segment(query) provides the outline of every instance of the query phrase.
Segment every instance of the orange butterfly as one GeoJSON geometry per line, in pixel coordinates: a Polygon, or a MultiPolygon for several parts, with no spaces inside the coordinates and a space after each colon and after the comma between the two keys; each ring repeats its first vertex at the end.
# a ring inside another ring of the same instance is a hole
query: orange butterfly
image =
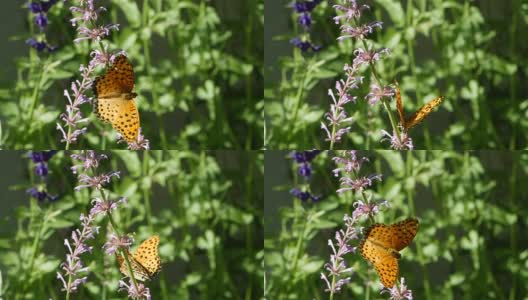
{"type": "Polygon", "coordinates": [[[411,117],[407,118],[404,117],[402,100],[399,88],[396,83],[396,92],[397,108],[401,123],[405,130],[407,130],[415,126],[425,119],[432,111],[432,109],[439,105],[445,97],[441,96],[434,99],[429,102],[416,111],[411,117]]]}
{"type": "Polygon", "coordinates": [[[104,75],[96,78],[93,91],[95,95],[94,112],[102,121],[111,123],[112,127],[120,133],[127,142],[134,142],[137,138],[140,122],[139,115],[134,99],[138,95],[132,91],[134,86],[134,73],[133,68],[125,55],[119,55],[114,62],[104,75]]]}
{"type": "Polygon", "coordinates": [[[359,247],[361,255],[373,265],[380,278],[383,285],[388,288],[392,288],[397,280],[398,274],[398,260],[401,256],[399,251],[408,246],[412,241],[416,235],[418,230],[418,220],[413,218],[409,218],[405,220],[391,225],[375,224],[368,228],[359,247]]]}
{"type": "MultiPolygon", "coordinates": [[[[158,252],[159,236],[155,235],[146,240],[142,243],[140,245],[132,255],[129,251],[128,256],[134,276],[137,280],[144,281],[152,279],[161,269],[160,258],[158,252]]],[[[130,277],[125,259],[120,255],[116,255],[117,261],[120,267],[120,270],[125,276],[130,277]]]]}

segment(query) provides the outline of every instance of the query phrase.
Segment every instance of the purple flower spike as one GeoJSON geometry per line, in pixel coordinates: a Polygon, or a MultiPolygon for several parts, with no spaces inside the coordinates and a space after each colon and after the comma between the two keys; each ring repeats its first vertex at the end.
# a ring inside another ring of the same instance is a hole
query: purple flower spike
{"type": "Polygon", "coordinates": [[[390,55],[390,50],[387,48],[382,49],[378,51],[372,50],[366,50],[361,48],[357,48],[354,52],[355,57],[353,61],[353,65],[358,68],[362,65],[368,65],[377,61],[381,59],[381,54],[390,55]]]}
{"type": "Polygon", "coordinates": [[[354,219],[359,219],[364,216],[367,217],[373,217],[379,213],[381,206],[390,207],[390,204],[386,201],[382,201],[378,203],[371,201],[365,203],[361,200],[357,200],[353,205],[355,208],[352,215],[354,219]]]}
{"type": "Polygon", "coordinates": [[[109,239],[103,246],[103,247],[108,255],[112,255],[116,253],[119,248],[129,250],[134,241],[132,237],[125,235],[121,237],[119,237],[112,233],[109,239]]]}
{"type": "Polygon", "coordinates": [[[130,279],[128,284],[121,280],[119,282],[119,290],[124,290],[128,291],[128,296],[133,299],[142,299],[144,298],[148,300],[151,300],[150,290],[142,283],[138,282],[137,286],[137,290],[134,285],[130,279]]]}
{"type": "Polygon", "coordinates": [[[127,204],[126,198],[123,197],[117,200],[109,200],[105,201],[101,199],[97,198],[93,200],[92,201],[93,206],[91,210],[90,211],[90,215],[94,216],[94,217],[100,214],[105,214],[111,212],[111,211],[116,209],[119,203],[127,204]]]}
{"type": "Polygon", "coordinates": [[[364,79],[356,74],[358,70],[354,64],[352,67],[345,63],[344,70],[347,76],[346,80],[338,80],[335,84],[336,94],[332,89],[328,90],[328,94],[332,98],[333,104],[331,104],[329,112],[325,113],[325,117],[328,123],[321,122],[321,128],[325,131],[327,136],[326,140],[331,142],[331,145],[341,141],[343,136],[351,130],[351,126],[346,126],[354,120],[348,116],[348,114],[345,109],[345,104],[356,101],[356,97],[349,94],[353,89],[357,89],[364,79]]]}
{"type": "Polygon", "coordinates": [[[370,93],[365,96],[367,97],[365,97],[368,101],[370,105],[374,105],[378,103],[383,97],[391,97],[395,95],[395,92],[393,88],[389,86],[385,86],[382,90],[380,86],[376,84],[372,84],[370,87],[370,93]]]}
{"type": "Polygon", "coordinates": [[[114,171],[107,173],[94,176],[90,176],[86,174],[80,174],[78,177],[79,182],[84,184],[79,185],[75,187],[75,190],[78,191],[81,189],[86,188],[94,188],[98,190],[102,189],[104,185],[108,184],[111,180],[112,177],[116,177],[119,178],[120,176],[120,172],[118,171],[114,171]]]}
{"type": "Polygon", "coordinates": [[[396,132],[395,132],[391,136],[387,131],[383,130],[381,131],[384,137],[381,141],[389,140],[391,145],[390,146],[392,149],[397,150],[412,150],[413,148],[413,143],[412,139],[405,130],[404,131],[402,127],[400,127],[401,131],[400,136],[399,138],[396,132]]]}
{"type": "Polygon", "coordinates": [[[367,35],[372,33],[376,27],[377,27],[381,29],[382,27],[382,22],[377,21],[369,24],[359,25],[361,26],[356,26],[342,25],[341,27],[341,31],[342,35],[338,37],[338,41],[341,41],[347,38],[353,38],[359,40],[365,39],[367,35]]]}
{"type": "Polygon", "coordinates": [[[66,255],[66,261],[61,264],[61,266],[64,271],[64,275],[57,271],[57,277],[63,284],[63,291],[70,293],[76,292],[81,284],[85,283],[87,279],[87,276],[80,277],[80,273],[86,273],[89,271],[89,267],[84,267],[80,257],[81,254],[87,252],[91,252],[92,248],[85,243],[89,239],[93,239],[98,232],[99,227],[93,225],[93,219],[91,216],[85,217],[82,213],[80,218],[82,225],[82,230],[77,229],[72,231],[71,240],[73,243],[72,245],[67,238],[64,243],[70,253],[66,255]],[[66,280],[64,276],[71,278],[66,280]]]}
{"type": "Polygon", "coordinates": [[[343,156],[337,156],[332,159],[336,165],[342,165],[342,167],[339,167],[333,170],[334,176],[338,176],[341,171],[346,173],[359,172],[363,163],[369,161],[367,157],[362,157],[358,159],[356,150],[351,150],[346,152],[343,156]]]}
{"type": "Polygon", "coordinates": [[[341,291],[342,287],[350,282],[351,278],[349,275],[353,273],[353,269],[347,266],[344,257],[347,253],[355,252],[355,248],[349,245],[352,240],[358,239],[358,234],[359,230],[356,224],[357,219],[353,217],[351,219],[348,215],[344,215],[344,221],[346,226],[346,230],[338,230],[335,235],[335,242],[328,240],[328,244],[332,251],[329,262],[324,265],[324,268],[329,274],[321,273],[321,279],[325,282],[327,287],[325,291],[335,294],[341,291]],[[329,277],[334,277],[338,280],[329,280],[329,277]]]}
{"type": "Polygon", "coordinates": [[[98,168],[100,161],[109,158],[104,154],[97,154],[92,150],[84,150],[79,154],[72,154],[71,157],[72,159],[80,161],[82,163],[76,165],[71,168],[72,174],[77,174],[80,167],[81,171],[86,171],[98,168]]]}
{"type": "Polygon", "coordinates": [[[378,174],[374,174],[367,176],[359,176],[360,169],[363,162],[368,161],[368,159],[364,157],[360,158],[357,157],[357,151],[353,150],[349,151],[343,151],[341,155],[333,158],[334,161],[338,167],[333,170],[334,176],[339,176],[340,172],[342,177],[340,178],[341,188],[337,190],[338,194],[351,190],[361,191],[370,186],[371,186],[374,180],[382,181],[382,176],[378,174]]]}
{"type": "MultiPolygon", "coordinates": [[[[145,137],[142,133],[142,128],[139,128],[138,136],[136,140],[130,143],[128,143],[128,149],[131,150],[148,150],[150,149],[149,140],[145,138],[145,137]]],[[[122,139],[117,143],[122,142],[126,142],[126,140],[122,139]]]]}
{"type": "Polygon", "coordinates": [[[380,294],[386,293],[390,293],[390,298],[388,299],[395,300],[405,300],[403,299],[411,300],[413,299],[412,292],[412,290],[407,289],[407,287],[405,284],[405,278],[402,277],[400,286],[399,289],[397,285],[395,285],[389,289],[383,289],[380,294]]]}
{"type": "Polygon", "coordinates": [[[340,11],[344,13],[344,14],[334,17],[335,24],[339,24],[339,23],[343,18],[345,22],[349,22],[360,19],[362,11],[369,9],[369,5],[363,5],[359,6],[356,1],[357,0],[343,0],[344,5],[335,5],[333,6],[336,11],[340,11]]]}
{"type": "Polygon", "coordinates": [[[326,141],[330,141],[330,149],[333,149],[334,144],[341,141],[344,135],[351,131],[351,127],[346,125],[352,121],[344,107],[344,103],[351,102],[355,102],[356,98],[349,94],[351,89],[358,88],[354,85],[348,85],[351,78],[360,77],[356,75],[364,64],[372,69],[373,77],[378,83],[372,84],[370,93],[365,97],[368,101],[370,105],[375,105],[384,97],[389,97],[394,95],[393,90],[389,87],[380,87],[379,78],[375,73],[374,63],[381,59],[383,55],[390,55],[390,51],[387,47],[379,50],[372,49],[366,41],[367,37],[377,28],[381,29],[383,24],[379,21],[374,21],[366,24],[362,24],[360,19],[363,11],[370,8],[366,5],[359,5],[356,0],[341,0],[342,4],[338,4],[333,6],[338,14],[334,19],[335,23],[340,25],[341,35],[336,39],[340,42],[346,39],[351,38],[357,40],[361,40],[365,48],[359,48],[354,50],[354,57],[352,67],[345,65],[347,76],[347,81],[341,80],[336,83],[336,89],[339,93],[337,97],[334,92],[330,89],[329,94],[333,101],[328,112],[324,116],[328,122],[321,122],[321,127],[327,135],[326,141]]]}
{"type": "MultiPolygon", "coordinates": [[[[96,55],[100,50],[95,50],[91,52],[92,59],[87,67],[81,65],[79,69],[82,77],[82,81],[77,80],[72,83],[70,91],[64,89],[64,94],[68,101],[65,112],[60,115],[60,119],[64,124],[57,123],[56,129],[62,134],[61,142],[66,143],[66,150],[72,144],[76,143],[82,135],[86,133],[87,129],[88,118],[84,118],[81,112],[80,105],[87,102],[91,102],[91,98],[87,97],[85,93],[91,90],[94,70],[99,66],[104,66],[100,59],[102,55],[96,55]]],[[[98,43],[102,39],[110,34],[111,30],[119,30],[119,24],[95,25],[100,13],[106,10],[104,7],[95,7],[93,0],[86,0],[84,1],[78,1],[79,5],[70,7],[70,10],[74,16],[70,21],[73,27],[76,27],[78,36],[73,42],[78,43],[84,40],[92,40],[98,43]]],[[[107,59],[109,55],[104,47],[104,55],[107,59]]]]}

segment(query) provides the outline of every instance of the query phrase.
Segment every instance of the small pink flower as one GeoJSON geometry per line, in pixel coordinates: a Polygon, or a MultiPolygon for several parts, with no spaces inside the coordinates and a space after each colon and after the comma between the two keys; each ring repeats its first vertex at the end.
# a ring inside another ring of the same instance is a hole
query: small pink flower
{"type": "Polygon", "coordinates": [[[366,50],[362,48],[357,48],[354,52],[355,57],[353,61],[353,65],[357,68],[364,64],[370,64],[375,62],[381,59],[381,54],[390,55],[390,51],[388,48],[384,48],[380,50],[377,51],[372,49],[366,50]]]}
{"type": "Polygon", "coordinates": [[[386,200],[379,203],[377,203],[373,201],[364,202],[360,200],[357,200],[353,205],[355,208],[352,215],[353,217],[358,219],[363,216],[368,217],[372,217],[378,214],[380,210],[380,207],[383,206],[390,207],[390,204],[386,200]]]}
{"type": "Polygon", "coordinates": [[[380,294],[386,293],[390,293],[390,299],[393,300],[405,300],[403,299],[411,300],[413,299],[412,292],[412,290],[407,289],[407,287],[405,284],[405,278],[402,277],[400,287],[396,285],[389,289],[383,289],[380,294]]]}
{"type": "Polygon", "coordinates": [[[394,91],[390,86],[386,86],[382,89],[379,85],[374,83],[370,87],[370,93],[365,96],[367,97],[365,97],[368,101],[370,105],[374,105],[378,103],[383,97],[390,97],[394,96],[395,92],[394,91]]]}
{"type": "Polygon", "coordinates": [[[92,207],[89,214],[95,217],[99,214],[104,214],[116,209],[119,203],[123,203],[125,204],[127,203],[126,198],[122,197],[117,200],[106,200],[106,201],[99,198],[96,198],[92,200],[93,207],[92,207]]]}
{"type": "Polygon", "coordinates": [[[143,283],[137,282],[137,290],[133,283],[130,279],[128,284],[121,280],[119,282],[119,290],[127,290],[128,292],[128,296],[133,299],[141,299],[146,298],[147,300],[151,300],[150,290],[143,283]]]}
{"type": "Polygon", "coordinates": [[[113,233],[110,236],[109,240],[103,245],[103,247],[108,255],[112,255],[117,252],[118,248],[125,249],[129,249],[131,245],[132,245],[134,241],[132,237],[126,235],[119,237],[113,233]]]}
{"type": "Polygon", "coordinates": [[[413,150],[413,143],[411,138],[406,131],[402,129],[402,131],[400,131],[400,137],[398,137],[397,133],[393,131],[393,135],[390,135],[387,131],[383,130],[381,131],[384,137],[381,141],[389,140],[391,144],[391,148],[395,150],[413,150]]]}

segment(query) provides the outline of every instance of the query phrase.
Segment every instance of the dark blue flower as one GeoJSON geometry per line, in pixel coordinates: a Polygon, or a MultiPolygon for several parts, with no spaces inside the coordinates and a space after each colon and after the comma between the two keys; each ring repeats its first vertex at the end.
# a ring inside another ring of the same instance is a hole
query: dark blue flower
{"type": "Polygon", "coordinates": [[[34,48],[39,52],[41,52],[46,49],[48,52],[52,52],[56,50],[58,48],[55,46],[51,46],[49,45],[44,41],[39,42],[33,38],[29,38],[31,39],[26,40],[26,44],[27,44],[34,48]]]}
{"type": "Polygon", "coordinates": [[[311,175],[312,169],[311,170],[311,165],[308,163],[301,163],[298,169],[299,176],[300,175],[308,179],[311,175]]]}
{"type": "Polygon", "coordinates": [[[46,163],[37,163],[35,166],[35,172],[38,176],[45,177],[47,176],[48,172],[48,167],[46,163]]]}
{"type": "Polygon", "coordinates": [[[323,0],[315,0],[311,1],[297,1],[293,3],[292,3],[291,7],[298,13],[310,12],[323,0]]]}
{"type": "Polygon", "coordinates": [[[308,150],[304,151],[295,151],[290,154],[291,158],[295,160],[298,163],[303,163],[310,162],[322,151],[320,150],[308,150]]]}
{"type": "Polygon", "coordinates": [[[301,49],[302,52],[305,52],[310,49],[315,52],[319,51],[321,48],[321,46],[316,46],[312,45],[309,41],[303,41],[298,38],[295,38],[290,40],[290,43],[297,47],[301,49]]]}
{"type": "Polygon", "coordinates": [[[46,192],[44,191],[40,191],[36,188],[34,187],[27,190],[26,191],[29,195],[41,202],[45,200],[47,197],[48,196],[46,192]]]}
{"type": "Polygon", "coordinates": [[[45,29],[48,23],[48,20],[46,14],[42,13],[40,13],[35,16],[35,22],[41,29],[45,29]]]}
{"type": "Polygon", "coordinates": [[[39,13],[44,13],[48,11],[52,6],[58,2],[58,0],[49,0],[51,1],[42,2],[44,1],[40,1],[34,2],[36,1],[31,2],[28,4],[28,8],[34,13],[36,14],[39,13]]]}
{"type": "Polygon", "coordinates": [[[50,150],[46,151],[32,151],[28,153],[28,157],[30,158],[36,163],[46,162],[50,160],[57,152],[56,150],[50,150]]]}
{"type": "Polygon", "coordinates": [[[32,12],[36,14],[37,13],[38,13],[42,12],[42,8],[40,4],[41,3],[31,2],[28,5],[28,7],[32,12]]]}
{"type": "Polygon", "coordinates": [[[48,167],[47,162],[55,155],[57,151],[55,150],[50,150],[48,151],[32,151],[28,153],[28,157],[32,159],[32,160],[35,164],[35,172],[38,176],[42,177],[46,177],[48,174],[48,167]]]}
{"type": "Polygon", "coordinates": [[[31,39],[26,40],[26,44],[27,44],[34,48],[39,52],[41,52],[45,49],[47,48],[47,44],[44,42],[39,42],[34,39],[35,38],[29,38],[31,39]]]}
{"type": "Polygon", "coordinates": [[[298,21],[298,22],[301,26],[302,25],[307,29],[309,29],[312,21],[309,13],[303,13],[299,16],[298,21]]]}
{"type": "Polygon", "coordinates": [[[294,160],[299,164],[298,173],[302,176],[306,178],[306,180],[309,180],[312,172],[311,164],[309,163],[322,151],[320,150],[309,150],[305,151],[295,151],[290,154],[290,157],[294,160]]]}
{"type": "Polygon", "coordinates": [[[310,192],[304,191],[302,191],[298,188],[294,188],[290,190],[290,194],[294,195],[297,198],[304,202],[309,201],[307,200],[312,200],[312,202],[317,202],[323,197],[321,196],[313,196],[310,192]]]}
{"type": "Polygon", "coordinates": [[[50,0],[46,2],[42,2],[41,0],[41,4],[42,10],[43,12],[47,12],[52,6],[58,2],[58,0],[50,0]]]}
{"type": "Polygon", "coordinates": [[[56,195],[53,196],[49,194],[44,190],[40,191],[38,188],[34,187],[31,188],[25,191],[28,194],[32,197],[36,199],[40,202],[47,200],[50,202],[52,202],[56,201],[59,197],[60,196],[56,195]]]}

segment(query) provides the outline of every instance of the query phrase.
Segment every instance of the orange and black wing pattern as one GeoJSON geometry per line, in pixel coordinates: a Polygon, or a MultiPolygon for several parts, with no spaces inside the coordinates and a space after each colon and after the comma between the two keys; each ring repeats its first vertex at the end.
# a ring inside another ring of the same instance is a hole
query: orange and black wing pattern
{"type": "Polygon", "coordinates": [[[398,114],[399,114],[400,122],[404,129],[407,130],[417,125],[421,122],[431,113],[433,109],[441,103],[446,97],[441,96],[434,99],[430,101],[419,109],[411,116],[405,119],[403,109],[403,104],[400,92],[398,85],[397,84],[395,89],[396,99],[396,103],[398,114]]]}

